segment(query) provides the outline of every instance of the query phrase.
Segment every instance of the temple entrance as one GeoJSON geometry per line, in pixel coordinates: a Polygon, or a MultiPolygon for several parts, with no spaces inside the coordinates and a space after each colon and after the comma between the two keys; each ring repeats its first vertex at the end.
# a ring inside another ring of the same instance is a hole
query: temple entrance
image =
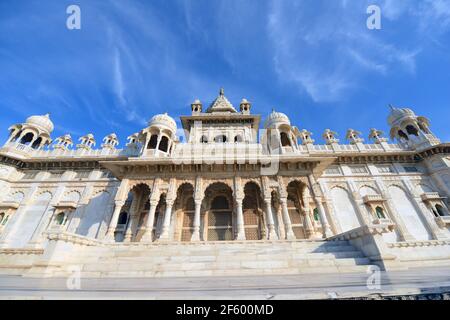
{"type": "Polygon", "coordinates": [[[232,198],[232,189],[223,183],[215,183],[209,186],[205,192],[205,200],[209,209],[206,214],[206,224],[205,228],[206,234],[205,238],[209,241],[230,241],[234,239],[232,198]]]}
{"type": "Polygon", "coordinates": [[[260,209],[262,200],[260,195],[261,195],[259,187],[255,183],[251,182],[246,184],[244,190],[245,196],[243,202],[243,211],[244,221],[245,235],[247,240],[262,240],[262,224],[263,226],[262,212],[260,209]]]}
{"type": "Polygon", "coordinates": [[[288,194],[287,200],[287,204],[289,215],[291,222],[293,232],[297,239],[306,239],[304,228],[304,218],[301,213],[302,211],[302,196],[303,189],[301,183],[294,181],[288,184],[287,190],[288,194]]]}

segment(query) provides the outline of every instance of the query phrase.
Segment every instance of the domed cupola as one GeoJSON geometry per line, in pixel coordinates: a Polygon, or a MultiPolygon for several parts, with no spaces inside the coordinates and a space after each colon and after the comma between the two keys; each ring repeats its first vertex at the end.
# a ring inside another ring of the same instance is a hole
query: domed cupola
{"type": "Polygon", "coordinates": [[[175,120],[166,113],[162,114],[158,114],[151,118],[148,124],[150,128],[154,127],[162,129],[166,129],[170,130],[172,134],[175,134],[177,127],[175,120]]]}
{"type": "Polygon", "coordinates": [[[50,119],[49,113],[45,115],[39,115],[31,116],[26,119],[25,123],[19,124],[14,125],[10,127],[10,135],[7,143],[17,143],[30,146],[34,149],[40,149],[45,146],[48,146],[51,142],[50,136],[54,129],[54,125],[50,119]]]}
{"type": "Polygon", "coordinates": [[[290,121],[288,117],[288,116],[283,113],[279,112],[275,112],[274,108],[267,118],[264,126],[266,129],[271,128],[277,128],[282,125],[286,125],[290,126],[290,121]]]}
{"type": "Polygon", "coordinates": [[[411,109],[407,108],[397,108],[390,105],[391,111],[389,116],[388,117],[388,123],[390,127],[395,126],[399,124],[406,119],[411,118],[415,118],[416,116],[414,112],[411,109]]]}
{"type": "Polygon", "coordinates": [[[426,117],[418,116],[414,113],[414,111],[408,108],[397,108],[390,105],[391,110],[387,121],[390,127],[390,135],[391,139],[396,139],[401,144],[408,148],[420,149],[439,144],[440,140],[429,130],[430,122],[426,117]]]}
{"type": "Polygon", "coordinates": [[[155,115],[150,120],[148,124],[148,128],[144,129],[139,136],[143,136],[145,140],[145,149],[149,150],[152,155],[159,155],[157,154],[169,155],[172,149],[173,145],[176,140],[176,136],[177,126],[175,120],[166,113],[163,114],[155,115]]]}
{"type": "Polygon", "coordinates": [[[267,131],[267,144],[268,148],[271,153],[278,152],[282,153],[295,151],[298,150],[298,144],[296,132],[298,131],[296,127],[292,127],[288,116],[283,113],[272,110],[265,122],[264,127],[267,131]]]}

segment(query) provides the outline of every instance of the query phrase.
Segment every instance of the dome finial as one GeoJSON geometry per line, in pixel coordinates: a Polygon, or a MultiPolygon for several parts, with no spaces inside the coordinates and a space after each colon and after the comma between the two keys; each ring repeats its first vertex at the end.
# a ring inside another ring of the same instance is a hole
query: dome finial
{"type": "Polygon", "coordinates": [[[219,96],[224,96],[224,88],[222,88],[224,87],[220,88],[219,94],[221,95],[219,96]]]}

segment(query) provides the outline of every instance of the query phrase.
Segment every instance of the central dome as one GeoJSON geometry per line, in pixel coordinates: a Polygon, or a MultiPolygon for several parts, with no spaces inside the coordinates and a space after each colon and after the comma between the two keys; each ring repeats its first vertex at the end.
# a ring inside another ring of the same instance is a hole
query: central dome
{"type": "Polygon", "coordinates": [[[172,133],[176,133],[177,127],[175,120],[166,113],[165,113],[163,114],[156,115],[152,117],[148,124],[150,128],[151,127],[153,126],[162,127],[160,126],[165,127],[172,131],[172,133]]]}
{"type": "Polygon", "coordinates": [[[32,116],[26,119],[26,123],[29,124],[37,126],[43,129],[49,133],[51,133],[54,129],[54,125],[50,119],[48,114],[39,116],[38,115],[32,116]]]}

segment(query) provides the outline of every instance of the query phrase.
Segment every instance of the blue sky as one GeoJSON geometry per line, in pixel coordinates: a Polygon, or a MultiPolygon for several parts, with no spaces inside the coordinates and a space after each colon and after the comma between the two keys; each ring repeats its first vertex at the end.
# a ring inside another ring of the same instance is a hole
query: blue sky
{"type": "Polygon", "coordinates": [[[198,97],[206,106],[217,96],[220,87],[225,87],[225,94],[236,107],[244,96],[253,103],[252,111],[266,117],[272,108],[287,114],[294,125],[311,130],[317,142],[322,143],[321,135],[326,128],[337,131],[342,143],[348,127],[361,131],[366,139],[371,127],[388,132],[386,121],[389,110],[387,105],[406,106],[431,119],[431,128],[441,139],[449,141],[448,121],[450,114],[450,0],[373,0],[369,1],[331,0],[239,0],[151,1],[117,0],[55,1],[31,0],[0,0],[0,141],[6,141],[8,126],[24,121],[29,115],[50,113],[55,126],[53,138],[69,132],[75,140],[87,133],[93,133],[99,145],[105,135],[116,132],[123,146],[127,136],[142,129],[153,114],[167,112],[175,118],[190,113],[190,103],[198,97]],[[66,25],[66,8],[73,3],[81,7],[82,30],[67,30],[66,25]],[[368,30],[366,26],[368,4],[378,4],[382,11],[382,30],[368,30]]]}

